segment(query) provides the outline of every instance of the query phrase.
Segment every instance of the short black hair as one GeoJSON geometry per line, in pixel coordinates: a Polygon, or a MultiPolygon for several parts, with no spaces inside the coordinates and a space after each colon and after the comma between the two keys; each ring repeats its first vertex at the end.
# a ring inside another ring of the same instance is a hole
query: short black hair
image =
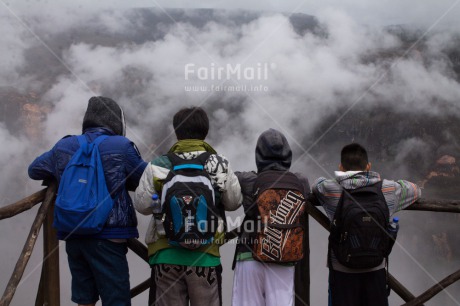
{"type": "Polygon", "coordinates": [[[204,140],[208,134],[209,128],[209,120],[207,115],[205,111],[200,107],[192,107],[188,108],[183,108],[176,113],[173,118],[173,125],[177,139],[179,140],[188,139],[197,139],[204,140]]]}
{"type": "Polygon", "coordinates": [[[341,164],[345,171],[363,171],[366,169],[368,162],[368,157],[366,149],[358,143],[353,143],[343,147],[341,153],[341,164]]]}

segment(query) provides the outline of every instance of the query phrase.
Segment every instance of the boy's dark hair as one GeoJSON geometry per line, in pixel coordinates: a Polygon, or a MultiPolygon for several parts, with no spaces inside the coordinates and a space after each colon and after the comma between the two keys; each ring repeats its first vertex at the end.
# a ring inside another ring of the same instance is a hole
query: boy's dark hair
{"type": "Polygon", "coordinates": [[[207,115],[205,111],[200,107],[191,107],[189,108],[184,108],[180,110],[174,115],[173,120],[173,125],[177,139],[179,140],[188,139],[197,139],[204,140],[208,134],[209,126],[209,120],[207,115]]]}
{"type": "Polygon", "coordinates": [[[358,143],[352,143],[342,148],[341,155],[341,163],[343,168],[347,171],[362,171],[366,169],[368,162],[368,157],[366,149],[358,143]]]}

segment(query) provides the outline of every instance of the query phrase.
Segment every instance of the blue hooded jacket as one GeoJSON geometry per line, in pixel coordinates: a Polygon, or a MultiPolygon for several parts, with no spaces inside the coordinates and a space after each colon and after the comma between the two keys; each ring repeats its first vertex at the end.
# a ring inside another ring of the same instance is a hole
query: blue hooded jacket
{"type": "MultiPolygon", "coordinates": [[[[96,98],[92,97],[89,102],[83,125],[83,133],[90,142],[101,135],[110,135],[99,146],[103,166],[108,190],[113,195],[114,201],[113,208],[102,232],[87,237],[106,239],[117,239],[138,237],[136,214],[128,190],[135,190],[146,166],[134,144],[127,138],[123,136],[124,132],[124,120],[121,108],[111,99],[100,97],[96,98]]],[[[29,167],[28,171],[30,178],[37,180],[51,180],[55,179],[60,182],[63,171],[73,155],[80,147],[76,136],[67,136],[62,139],[49,151],[36,158],[29,167]]],[[[82,237],[75,235],[68,237],[67,233],[58,232],[58,238],[63,239],[82,237]]]]}

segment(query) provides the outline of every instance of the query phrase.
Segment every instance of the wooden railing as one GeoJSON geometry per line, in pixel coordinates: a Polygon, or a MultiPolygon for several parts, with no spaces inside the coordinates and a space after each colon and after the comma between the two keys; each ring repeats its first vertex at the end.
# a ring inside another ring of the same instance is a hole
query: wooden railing
{"type": "MultiPolygon", "coordinates": [[[[0,301],[0,306],[8,306],[11,302],[31,255],[40,230],[43,224],[44,229],[43,264],[35,305],[60,306],[59,247],[55,231],[52,226],[54,203],[57,187],[53,182],[49,187],[33,194],[13,204],[0,208],[0,220],[12,217],[37,205],[42,202],[32,225],[27,239],[13,272],[0,301]]],[[[455,282],[460,279],[460,270],[446,277],[437,284],[428,289],[420,295],[416,297],[389,273],[389,284],[392,290],[396,293],[406,302],[403,306],[410,306],[421,305],[455,282]]],[[[304,244],[306,248],[304,259],[296,266],[295,279],[296,306],[310,306],[310,301],[309,249],[308,218],[305,218],[304,225],[307,231],[305,237],[304,244]]],[[[460,201],[450,201],[421,199],[415,204],[406,209],[408,210],[460,213],[460,201]]],[[[329,230],[329,220],[319,209],[307,202],[307,210],[309,215],[327,230],[329,230]]],[[[128,248],[148,263],[148,256],[147,247],[136,239],[128,239],[128,248]]],[[[133,298],[148,289],[150,284],[150,279],[148,279],[131,289],[131,297],[133,298]]],[[[225,243],[237,237],[237,228],[226,234],[225,243]]]]}
{"type": "MultiPolygon", "coordinates": [[[[389,273],[389,282],[390,288],[402,298],[406,303],[402,306],[408,306],[423,305],[423,303],[429,300],[453,283],[460,279],[460,270],[445,278],[437,284],[432,287],[416,298],[407,288],[406,288],[389,273]]],[[[421,199],[414,204],[405,209],[407,210],[430,211],[437,212],[441,212],[460,213],[460,201],[431,200],[421,199]]],[[[315,220],[327,230],[329,230],[329,219],[317,208],[309,203],[308,202],[307,210],[309,215],[313,217],[315,220]]]]}
{"type": "Polygon", "coordinates": [[[37,213],[22,251],[17,262],[12,275],[8,283],[0,302],[0,306],[6,306],[10,304],[29,260],[38,237],[41,226],[44,224],[44,248],[42,272],[36,301],[36,305],[59,305],[60,296],[59,285],[59,258],[58,245],[55,232],[52,227],[52,223],[54,207],[54,202],[56,194],[56,184],[52,183],[48,188],[38,192],[20,201],[0,209],[0,220],[14,216],[26,210],[31,208],[37,204],[43,202],[37,213]]]}

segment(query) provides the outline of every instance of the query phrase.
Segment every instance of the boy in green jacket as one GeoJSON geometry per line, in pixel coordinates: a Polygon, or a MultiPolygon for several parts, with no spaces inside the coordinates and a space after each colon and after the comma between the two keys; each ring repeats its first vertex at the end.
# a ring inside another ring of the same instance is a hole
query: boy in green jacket
{"type": "MultiPolygon", "coordinates": [[[[222,212],[218,219],[216,232],[211,243],[203,245],[196,249],[190,249],[171,244],[165,234],[161,221],[152,219],[146,234],[146,242],[148,246],[149,262],[152,268],[151,284],[149,300],[149,305],[155,305],[159,306],[172,305],[184,306],[189,305],[222,305],[221,275],[222,271],[219,248],[223,241],[225,227],[223,210],[230,211],[236,210],[242,203],[241,189],[237,178],[231,169],[227,160],[224,156],[220,155],[205,141],[209,128],[209,120],[205,111],[200,107],[183,108],[176,113],[173,119],[174,130],[178,140],[169,151],[182,160],[194,160],[202,154],[210,155],[204,162],[204,169],[209,176],[214,190],[216,205],[222,212]]],[[[153,160],[147,167],[142,176],[135,194],[135,207],[141,214],[152,215],[152,194],[161,195],[164,184],[173,165],[169,156],[163,155],[153,160]]]]}

